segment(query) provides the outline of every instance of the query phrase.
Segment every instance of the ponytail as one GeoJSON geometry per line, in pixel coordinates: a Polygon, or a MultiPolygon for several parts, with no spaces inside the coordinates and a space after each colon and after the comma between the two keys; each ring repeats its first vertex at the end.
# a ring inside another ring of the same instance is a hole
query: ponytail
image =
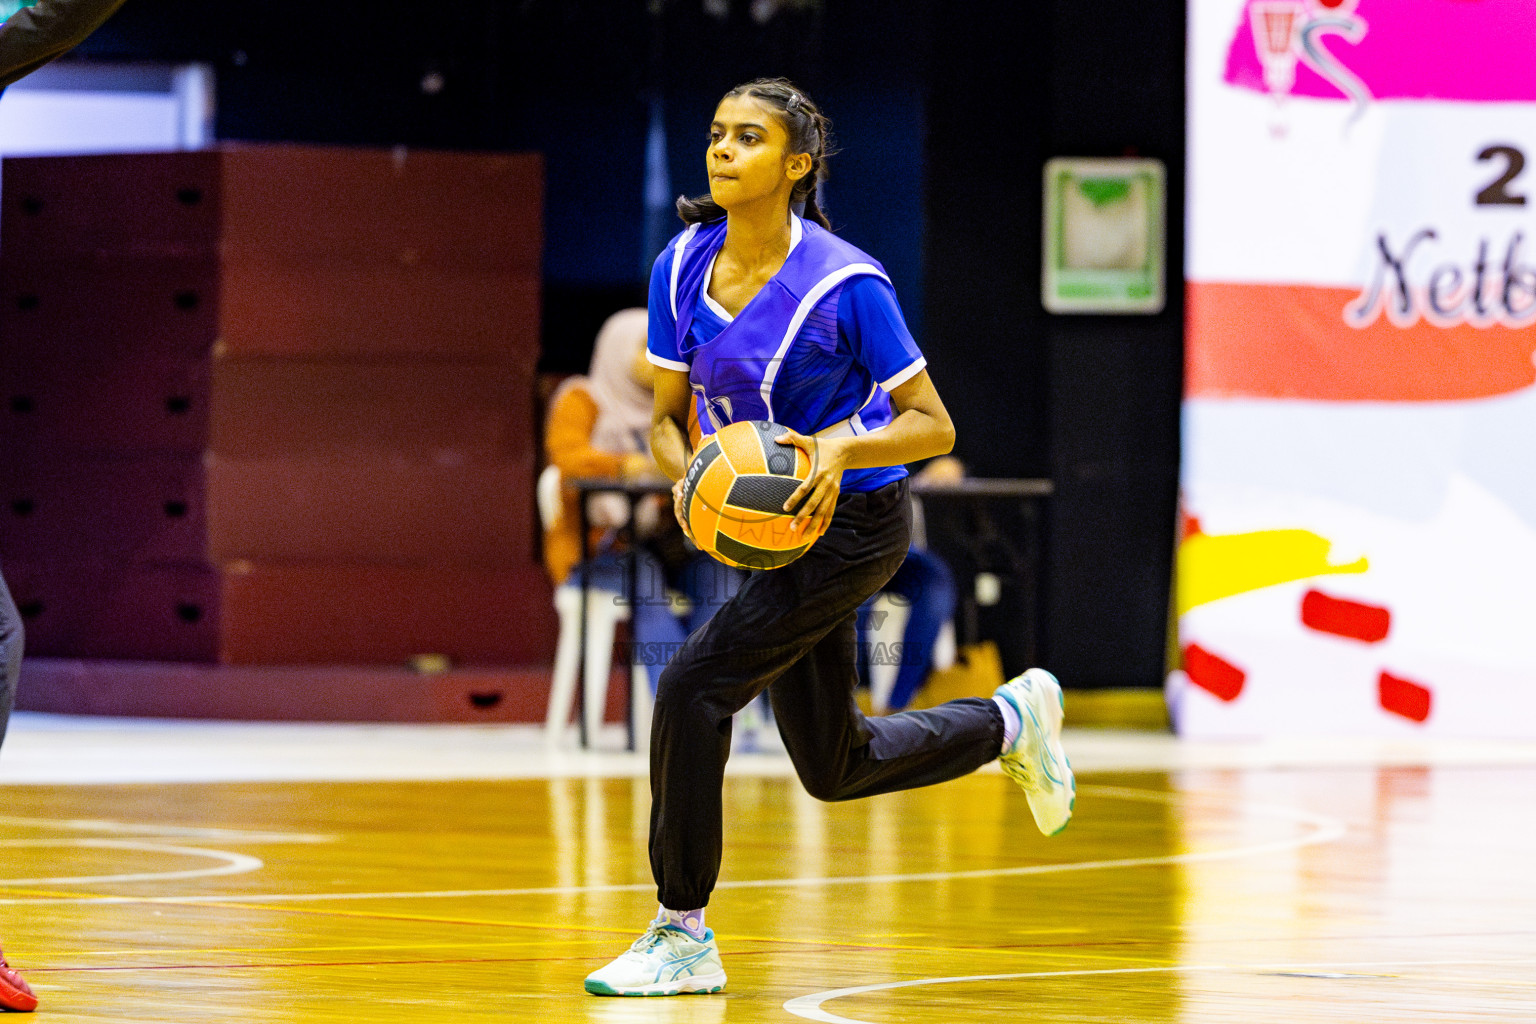
{"type": "Polygon", "coordinates": [[[677,196],[676,207],[678,214],[685,224],[707,224],[723,219],[726,215],[726,211],[716,203],[708,193],[691,199],[685,195],[677,196]]]}
{"type": "Polygon", "coordinates": [[[813,182],[804,199],[803,210],[799,213],[802,217],[813,221],[829,231],[833,230],[830,221],[821,209],[819,204],[817,183],[813,182]]]}

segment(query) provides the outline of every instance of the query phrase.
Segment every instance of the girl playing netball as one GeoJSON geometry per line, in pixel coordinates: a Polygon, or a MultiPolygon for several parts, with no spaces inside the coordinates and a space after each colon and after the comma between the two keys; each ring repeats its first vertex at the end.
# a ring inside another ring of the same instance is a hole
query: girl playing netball
{"type": "Polygon", "coordinates": [[[856,703],[856,610],[888,581],[907,554],[912,520],[905,464],[950,452],[955,432],[880,264],[833,234],[816,201],[817,182],[825,176],[829,123],[805,94],[783,79],[753,81],[729,91],[715,112],[707,154],[710,195],[677,203],[686,226],[654,264],[649,297],[648,357],[656,366],[652,448],[660,469],[677,482],[693,454],[686,425],[692,402],[706,431],[743,419],[773,420],[791,431],[780,440],[813,453],[813,473],[786,503],[798,528],[829,527],[800,559],[778,570],[754,572],[709,623],[691,635],[660,678],[652,729],[650,859],[662,909],[631,949],[587,978],[586,991],[604,995],[665,995],[720,991],[727,982],[714,934],[703,922],[722,856],[722,778],[730,746],[730,717],[767,688],[785,748],[809,794],[826,801],[843,800],[923,786],[965,775],[995,758],[1025,788],[1036,823],[1047,835],[1061,831],[1071,816],[1076,786],[1060,743],[1061,690],[1051,673],[1035,668],[1001,686],[992,699],[966,698],[924,711],[865,719],[856,703]]]}

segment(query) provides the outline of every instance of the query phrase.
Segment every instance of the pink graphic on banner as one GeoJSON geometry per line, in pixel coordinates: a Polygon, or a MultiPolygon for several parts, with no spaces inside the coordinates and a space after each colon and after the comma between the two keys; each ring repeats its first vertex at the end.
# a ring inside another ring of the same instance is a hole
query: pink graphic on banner
{"type": "Polygon", "coordinates": [[[1262,93],[1360,101],[1361,86],[1372,100],[1423,99],[1478,102],[1536,102],[1536,3],[1531,0],[1307,0],[1293,3],[1298,10],[1295,28],[1278,24],[1283,8],[1276,0],[1248,0],[1230,45],[1224,78],[1228,84],[1262,93]],[[1282,30],[1292,38],[1289,58],[1275,50],[1282,30]],[[1279,68],[1294,61],[1294,73],[1279,68]]]}

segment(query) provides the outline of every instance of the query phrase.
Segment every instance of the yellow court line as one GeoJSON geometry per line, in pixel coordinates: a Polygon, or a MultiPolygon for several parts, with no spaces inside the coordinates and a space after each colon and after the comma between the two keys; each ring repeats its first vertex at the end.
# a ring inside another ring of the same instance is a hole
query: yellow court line
{"type": "MultiPolygon", "coordinates": [[[[360,951],[493,948],[532,948],[550,945],[554,940],[532,941],[480,941],[465,940],[449,942],[416,942],[301,946],[241,947],[164,947],[151,949],[79,950],[67,955],[92,957],[236,954],[280,954],[360,951]]],[[[730,943],[758,943],[770,945],[794,944],[820,947],[831,946],[856,950],[962,954],[987,954],[1011,956],[1042,955],[1064,956],[1064,951],[1033,949],[997,948],[978,946],[900,946],[852,942],[830,942],[821,940],[771,939],[734,936],[729,938],[730,943]]],[[[1158,958],[1090,954],[1074,950],[1078,958],[1103,960],[1107,962],[1160,963],[1158,958]]]]}
{"type": "MultiPolygon", "coordinates": [[[[33,965],[32,970],[43,973],[104,970],[126,971],[192,968],[215,970],[233,968],[349,967],[370,965],[373,960],[341,961],[323,964],[286,960],[291,955],[383,951],[463,949],[468,952],[523,947],[550,947],[550,943],[524,943],[492,942],[478,943],[316,947],[277,947],[265,949],[179,949],[128,951],[136,955],[162,954],[171,962],[138,965],[122,964],[93,967],[63,963],[33,965]],[[265,953],[258,962],[187,964],[174,961],[194,956],[240,955],[250,957],[265,953]]],[[[1076,958],[1044,956],[1035,959],[1055,960],[1076,965],[1099,964],[1134,970],[1169,970],[1179,967],[1176,960],[1145,958],[1110,957],[1079,954],[1076,958]]],[[[902,951],[947,953],[953,955],[982,952],[990,952],[1011,957],[1026,957],[1030,951],[1014,950],[986,950],[973,947],[934,947],[930,950],[911,949],[902,951]]],[[[425,966],[497,959],[483,956],[464,957],[412,957],[408,962],[425,966]]],[[[590,955],[569,949],[565,955],[534,957],[541,961],[579,961],[591,959],[590,955]]],[[[731,956],[767,955],[768,951],[736,948],[728,951],[731,956]]],[[[887,952],[882,947],[861,947],[869,952],[887,952]]],[[[112,955],[104,950],[99,955],[112,955]]]]}
{"type": "Polygon", "coordinates": [[[561,932],[577,932],[610,935],[628,935],[636,933],[637,929],[608,929],[569,924],[558,924],[447,917],[409,914],[298,907],[286,904],[232,903],[211,899],[168,900],[156,897],[154,906],[189,906],[236,910],[252,909],[278,913],[288,913],[314,916],[391,921],[407,921],[415,923],[479,926],[561,932]]]}
{"type": "MultiPolygon", "coordinates": [[[[1154,964],[1167,963],[1166,959],[1091,951],[1078,946],[1039,948],[899,944],[865,941],[792,938],[735,934],[728,937],[730,944],[755,943],[769,945],[893,952],[972,954],[1083,960],[1110,963],[1154,964]]],[[[299,907],[287,904],[229,903],[191,898],[171,901],[157,897],[154,906],[182,906],[237,910],[258,910],[270,912],[370,920],[407,921],[426,924],[460,925],[523,929],[546,932],[574,932],[595,937],[635,935],[637,928],[601,928],[571,924],[460,918],[299,907]]],[[[169,949],[130,952],[146,954],[265,952],[274,953],[285,951],[281,946],[248,950],[231,948],[201,951],[169,949]]],[[[421,944],[414,943],[379,948],[425,949],[434,948],[474,948],[474,943],[421,944]]],[[[316,951],[373,948],[372,947],[297,947],[302,951],[316,951]]],[[[491,943],[486,945],[533,946],[540,943],[491,943]]],[[[1051,929],[1045,931],[1058,932],[1067,929],[1051,929]]]]}
{"type": "MultiPolygon", "coordinates": [[[[193,899],[168,901],[163,898],[156,898],[155,906],[188,906],[238,910],[256,909],[271,912],[370,920],[408,921],[416,923],[514,928],[550,932],[574,932],[596,936],[635,935],[639,928],[602,928],[570,924],[446,917],[298,907],[286,904],[232,903],[193,899]]],[[[1057,947],[1019,949],[1007,947],[890,944],[870,941],[793,938],[734,934],[727,937],[730,944],[747,943],[887,951],[935,953],[990,953],[1002,955],[1068,956],[1072,955],[1118,962],[1157,962],[1141,958],[1090,954],[1076,946],[1058,951],[1057,947]]]]}
{"type": "MultiPolygon", "coordinates": [[[[145,897],[146,905],[195,907],[235,910],[259,910],[268,912],[368,920],[407,921],[415,923],[510,928],[547,932],[572,932],[595,936],[626,936],[636,934],[639,928],[604,928],[571,924],[483,919],[301,907],[290,904],[230,903],[211,898],[168,899],[161,897],[145,897]]],[[[871,941],[794,938],[734,934],[727,937],[729,943],[755,943],[855,950],[931,953],[983,953],[1012,956],[1080,957],[1108,962],[1157,963],[1157,959],[1089,952],[1078,946],[1066,947],[1026,948],[892,943],[871,941]]],[[[1081,929],[1054,928],[1013,932],[1017,935],[1036,934],[1081,933],[1081,929]]],[[[69,894],[83,899],[104,898],[101,894],[69,894]]],[[[408,944],[397,948],[440,948],[434,945],[408,944]]],[[[241,952],[245,950],[219,949],[208,952],[241,952]]],[[[142,952],[179,952],[174,949],[142,952]]]]}
{"type": "MultiPolygon", "coordinates": [[[[87,905],[94,900],[113,900],[113,905],[170,906],[205,907],[234,910],[249,909],[306,915],[384,920],[398,920],[426,923],[476,925],[556,931],[572,931],[615,935],[634,934],[638,929],[606,929],[572,925],[558,925],[545,923],[515,922],[408,914],[300,907],[286,904],[277,905],[249,902],[231,902],[220,900],[215,893],[205,897],[123,896],[115,894],[55,891],[29,888],[25,891],[27,895],[79,901],[87,905]]],[[[16,890],[0,888],[0,894],[16,890]]]]}
{"type": "Polygon", "coordinates": [[[85,902],[97,900],[118,900],[123,898],[115,894],[94,893],[75,891],[60,891],[29,887],[0,887],[0,896],[12,896],[18,899],[23,899],[27,897],[55,899],[85,902]]]}
{"type": "MultiPolygon", "coordinates": [[[[1075,947],[1032,947],[1026,948],[1008,947],[927,945],[888,945],[847,941],[779,939],[743,936],[726,936],[729,943],[756,942],[767,944],[788,944],[840,949],[888,952],[964,955],[988,955],[1008,957],[1025,957],[1061,960],[1082,960],[1108,963],[1147,964],[1160,965],[1172,962],[1168,957],[1138,956],[1126,953],[1115,954],[1075,947]]],[[[731,950],[722,951],[728,956],[731,950]]]]}
{"type": "Polygon", "coordinates": [[[199,948],[167,947],[150,949],[98,950],[84,950],[72,952],[70,956],[107,957],[118,956],[156,956],[175,955],[180,956],[226,954],[280,954],[367,951],[534,947],[548,945],[548,941],[466,941],[457,942],[366,944],[306,946],[240,947],[217,947],[199,948]]]}

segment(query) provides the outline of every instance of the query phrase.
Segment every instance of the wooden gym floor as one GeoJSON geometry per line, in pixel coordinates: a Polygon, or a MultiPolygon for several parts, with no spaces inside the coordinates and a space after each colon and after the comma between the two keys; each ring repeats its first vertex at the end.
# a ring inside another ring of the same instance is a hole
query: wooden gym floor
{"type": "Polygon", "coordinates": [[[102,721],[18,715],[1,761],[0,939],[42,997],[38,1019],[62,1022],[412,1021],[779,1022],[1427,1022],[1536,1020],[1536,744],[1393,744],[1334,741],[1188,745],[1159,734],[1077,731],[1067,737],[1081,783],[1076,821],[1053,841],[1035,832],[1022,793],[993,769],[939,788],[835,806],[809,800],[776,754],[739,754],[727,783],[727,865],[709,917],[721,937],[730,981],[725,995],[642,1000],[587,997],[582,977],[625,947],[655,908],[644,849],[648,793],[641,760],[621,753],[548,754],[528,727],[280,726],[102,721]]]}

